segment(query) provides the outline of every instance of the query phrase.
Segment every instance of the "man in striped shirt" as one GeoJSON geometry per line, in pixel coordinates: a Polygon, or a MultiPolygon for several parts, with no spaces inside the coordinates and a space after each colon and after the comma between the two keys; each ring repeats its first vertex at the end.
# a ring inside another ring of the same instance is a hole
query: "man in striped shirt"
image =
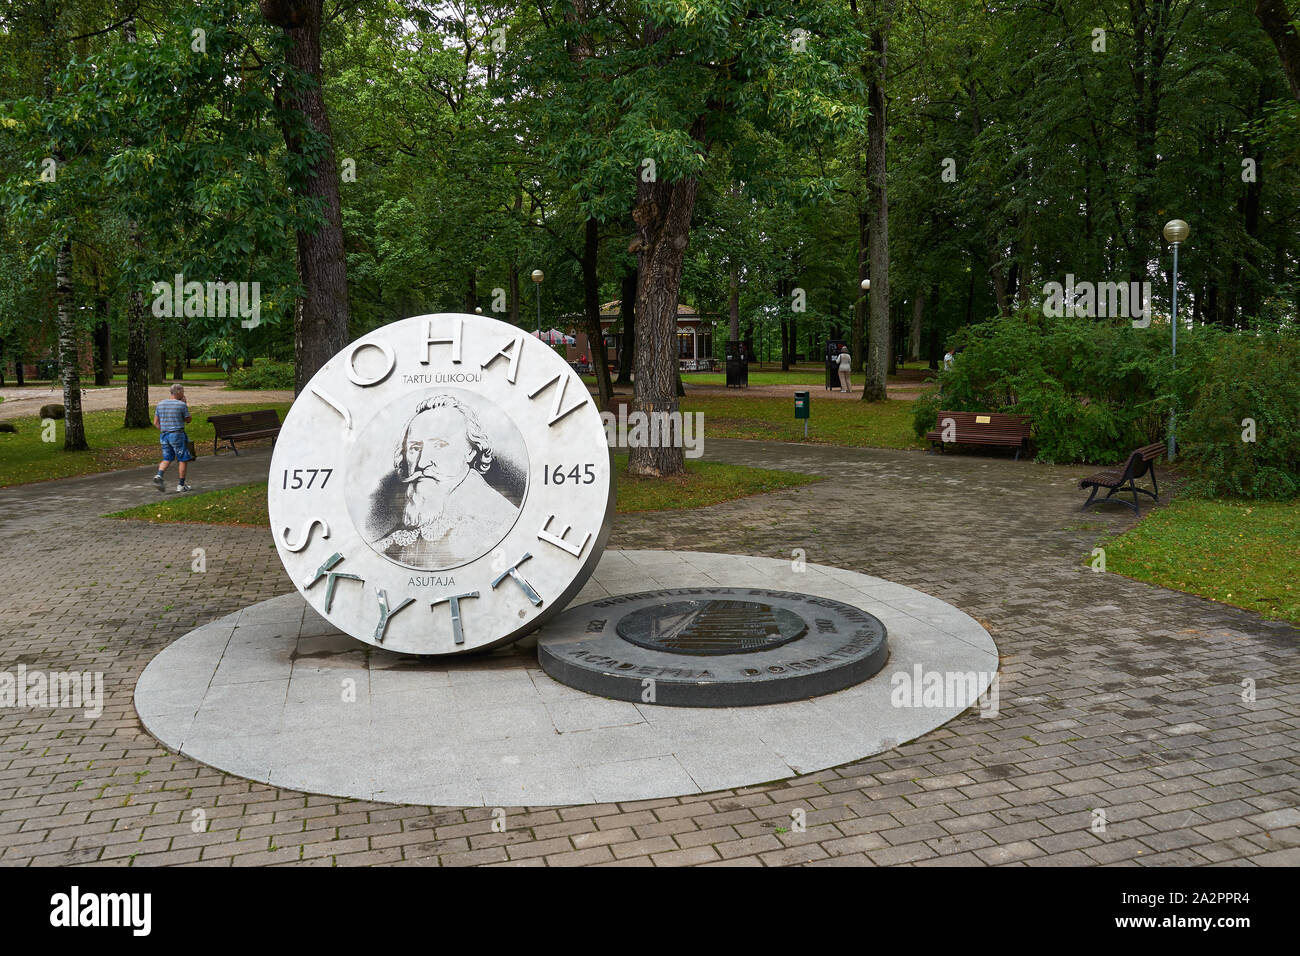
{"type": "Polygon", "coordinates": [[[178,462],[178,493],[192,490],[186,479],[187,462],[191,459],[188,449],[188,438],[184,426],[192,420],[185,399],[184,388],[180,383],[173,383],[170,388],[171,398],[161,401],[157,406],[153,424],[159,429],[162,449],[162,458],[152,482],[161,491],[164,486],[164,472],[172,460],[178,462]]]}

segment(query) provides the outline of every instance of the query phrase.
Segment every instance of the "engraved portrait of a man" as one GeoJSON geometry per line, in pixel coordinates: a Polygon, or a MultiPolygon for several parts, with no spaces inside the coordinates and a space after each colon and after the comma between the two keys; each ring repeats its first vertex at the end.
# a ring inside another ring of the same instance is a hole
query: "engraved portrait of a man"
{"type": "Polygon", "coordinates": [[[470,404],[444,391],[424,398],[415,405],[392,452],[392,471],[382,478],[371,500],[370,527],[375,535],[369,543],[375,550],[406,566],[427,569],[449,568],[472,561],[494,547],[514,525],[520,507],[484,477],[498,474],[502,469],[493,470],[495,453],[493,439],[470,404]]]}

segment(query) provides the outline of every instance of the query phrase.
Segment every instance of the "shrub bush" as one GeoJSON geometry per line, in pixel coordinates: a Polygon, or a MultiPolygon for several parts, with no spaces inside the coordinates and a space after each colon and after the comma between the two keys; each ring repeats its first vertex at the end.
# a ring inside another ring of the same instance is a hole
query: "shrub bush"
{"type": "Polygon", "coordinates": [[[939,389],[917,402],[914,425],[919,436],[935,426],[937,410],[1005,412],[1030,415],[1038,461],[1060,463],[1086,461],[1108,464],[1117,462],[1135,446],[1157,440],[1163,433],[1162,417],[1167,417],[1168,365],[1167,345],[1151,330],[1084,319],[1046,318],[1039,312],[1024,312],[964,328],[955,339],[961,349],[951,369],[939,373],[939,389]]]}
{"type": "Polygon", "coordinates": [[[279,389],[292,390],[294,386],[294,369],[292,363],[269,361],[259,361],[250,368],[239,369],[230,373],[227,382],[227,387],[233,389],[259,390],[264,389],[279,389]]]}
{"type": "Polygon", "coordinates": [[[1300,497],[1300,338],[1274,333],[1213,333],[1213,345],[1198,362],[1179,374],[1180,413],[1176,433],[1180,452],[1194,468],[1189,491],[1206,496],[1227,496],[1279,500],[1300,497]]]}
{"type": "Polygon", "coordinates": [[[1220,330],[1211,326],[1179,330],[1177,370],[1169,357],[1168,325],[1141,329],[1094,319],[1048,318],[1033,310],[961,329],[954,340],[961,349],[951,369],[940,372],[939,387],[917,401],[913,424],[919,437],[935,427],[938,410],[1007,412],[1030,415],[1038,460],[1056,463],[1085,462],[1115,465],[1136,446],[1166,440],[1171,403],[1177,395],[1179,460],[1189,465],[1192,494],[1277,499],[1300,497],[1300,338],[1291,333],[1220,330]],[[1245,441],[1247,418],[1255,421],[1255,441],[1245,441]]]}

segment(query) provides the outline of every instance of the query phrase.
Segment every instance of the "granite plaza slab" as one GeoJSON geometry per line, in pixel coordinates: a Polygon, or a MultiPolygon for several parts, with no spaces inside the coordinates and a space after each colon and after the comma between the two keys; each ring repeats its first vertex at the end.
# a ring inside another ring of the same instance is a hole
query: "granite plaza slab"
{"type": "Polygon", "coordinates": [[[608,550],[571,609],[543,629],[541,637],[563,632],[566,618],[586,602],[648,588],[749,587],[795,591],[843,602],[877,617],[888,627],[891,659],[873,679],[845,690],[800,702],[741,708],[670,707],[597,697],[555,682],[538,667],[533,639],[486,654],[450,659],[413,658],[361,643],[333,628],[295,593],[262,602],[191,631],[156,656],[137,682],[134,705],[146,729],[170,748],[230,774],[301,791],[393,803],[443,806],[566,805],[662,798],[751,785],[821,770],[884,751],[941,726],[969,706],[973,697],[895,707],[890,694],[917,675],[941,673],[972,675],[974,695],[984,692],[998,669],[998,651],[984,627],[956,608],[919,591],[850,570],[767,558],[701,552],[608,550]]]}

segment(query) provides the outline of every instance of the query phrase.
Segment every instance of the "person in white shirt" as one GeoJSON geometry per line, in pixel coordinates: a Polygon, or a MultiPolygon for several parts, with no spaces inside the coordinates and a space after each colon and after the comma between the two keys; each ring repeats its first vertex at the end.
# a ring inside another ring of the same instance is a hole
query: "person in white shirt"
{"type": "Polygon", "coordinates": [[[840,352],[837,359],[838,365],[838,373],[841,386],[841,391],[846,393],[850,392],[850,377],[851,359],[847,347],[841,346],[840,352]]]}

